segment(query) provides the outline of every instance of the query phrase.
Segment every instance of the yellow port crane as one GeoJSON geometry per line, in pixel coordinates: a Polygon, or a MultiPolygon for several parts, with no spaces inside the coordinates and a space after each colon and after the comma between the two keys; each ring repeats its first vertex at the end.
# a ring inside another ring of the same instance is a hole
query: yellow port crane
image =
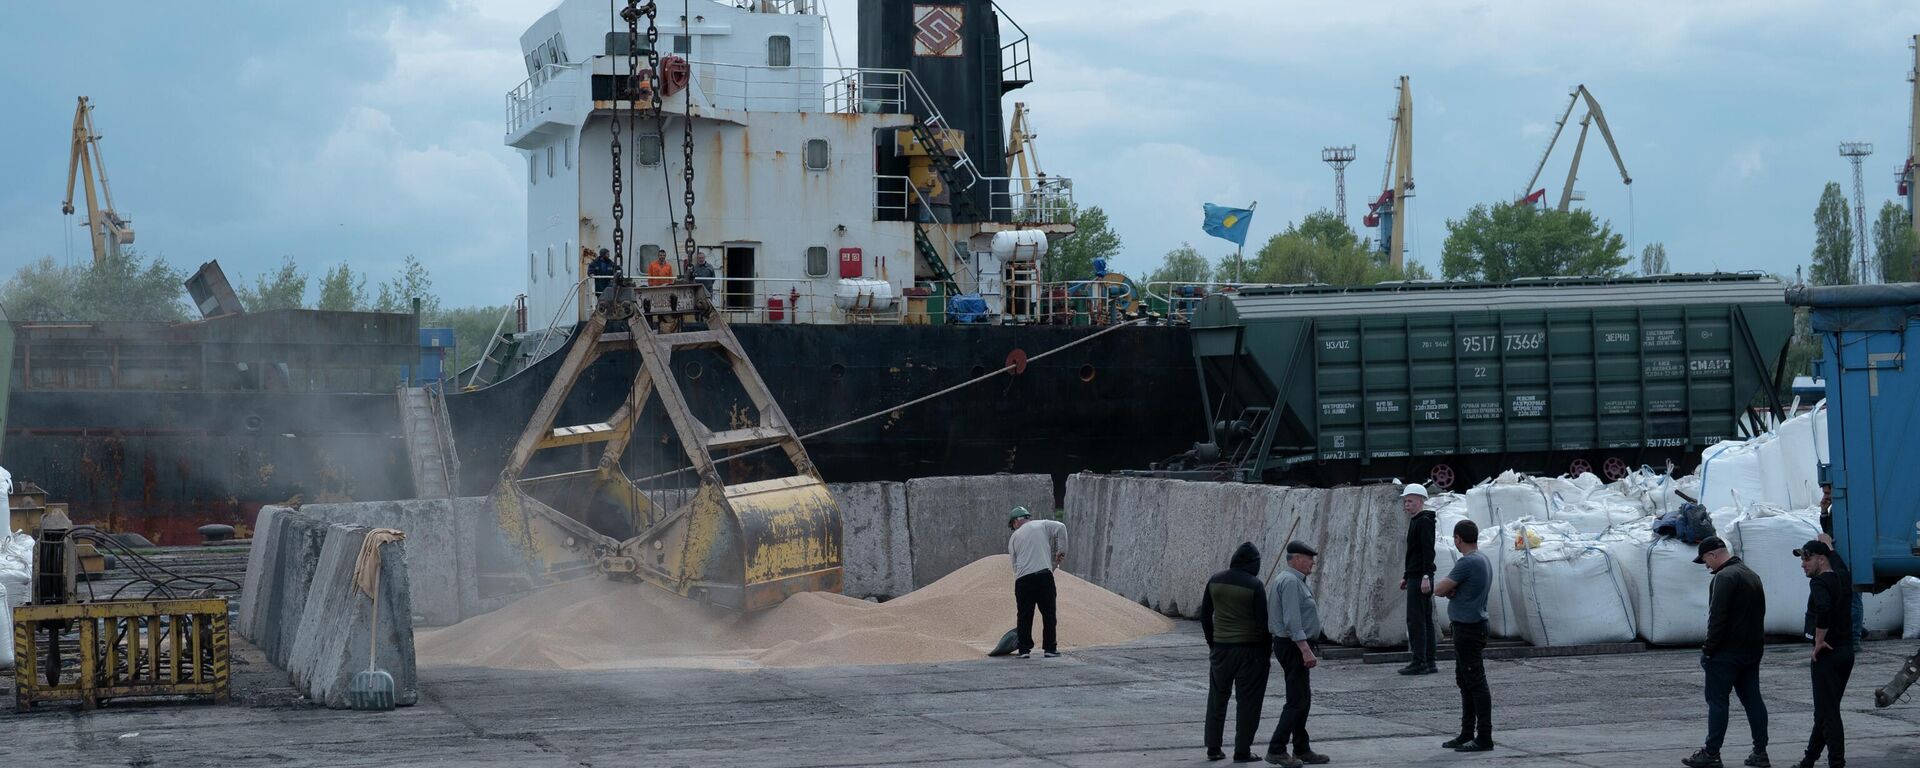
{"type": "Polygon", "coordinates": [[[1536,190],[1534,186],[1538,181],[1546,163],[1574,108],[1584,100],[1588,110],[1580,122],[1580,132],[1558,206],[1558,211],[1567,212],[1574,197],[1574,188],[1585,143],[1590,126],[1597,126],[1616,164],[1624,184],[1630,186],[1633,180],[1627,170],[1600,106],[1588,89],[1582,84],[1571,89],[1569,103],[1556,123],[1553,135],[1522,192],[1519,204],[1528,205],[1543,202],[1546,192],[1544,188],[1536,190]]]}
{"type": "Polygon", "coordinates": [[[1403,75],[1398,78],[1396,104],[1382,185],[1384,189],[1378,199],[1369,204],[1369,212],[1362,219],[1366,227],[1380,227],[1379,245],[1390,266],[1397,272],[1404,266],[1405,240],[1405,202],[1415,188],[1412,173],[1412,103],[1409,77],[1403,75]]]}
{"type": "Polygon", "coordinates": [[[105,165],[99,144],[100,135],[95,132],[92,116],[92,105],[87,97],[80,96],[74,115],[70,148],[69,178],[62,213],[69,216],[75,212],[74,189],[76,180],[84,184],[88,228],[90,234],[94,263],[98,265],[106,260],[109,254],[120,257],[122,247],[134,241],[135,233],[130,221],[115,212],[105,165]],[[98,174],[98,195],[95,188],[96,167],[98,174]]]}

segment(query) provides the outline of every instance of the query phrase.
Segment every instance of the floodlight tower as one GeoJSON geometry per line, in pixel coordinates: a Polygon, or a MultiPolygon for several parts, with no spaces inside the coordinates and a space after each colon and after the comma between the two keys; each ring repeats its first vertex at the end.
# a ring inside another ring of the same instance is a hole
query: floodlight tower
{"type": "Polygon", "coordinates": [[[1342,147],[1327,147],[1323,149],[1322,160],[1333,169],[1335,182],[1335,213],[1342,222],[1346,222],[1346,201],[1344,181],[1344,169],[1356,158],[1355,145],[1349,145],[1342,147]]]}
{"type": "Polygon", "coordinates": [[[1869,265],[1867,245],[1868,232],[1865,223],[1865,199],[1862,167],[1864,158],[1872,154],[1874,150],[1872,143],[1862,142],[1844,142],[1839,145],[1839,154],[1849,159],[1852,164],[1856,210],[1856,227],[1855,236],[1858,252],[1858,268],[1859,272],[1857,283],[1862,284],[1878,282],[1877,276],[1869,265]]]}

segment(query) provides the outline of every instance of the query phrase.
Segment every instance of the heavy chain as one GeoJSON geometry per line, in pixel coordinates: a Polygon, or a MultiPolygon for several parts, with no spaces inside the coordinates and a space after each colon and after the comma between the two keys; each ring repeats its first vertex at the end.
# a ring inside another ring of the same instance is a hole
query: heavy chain
{"type": "MultiPolygon", "coordinates": [[[[639,19],[644,16],[647,20],[647,33],[649,70],[657,78],[658,66],[656,6],[650,1],[643,4],[637,0],[628,0],[619,16],[627,23],[627,76],[617,87],[614,95],[615,111],[610,127],[611,137],[612,255],[617,274],[627,275],[625,260],[627,253],[625,241],[625,187],[623,175],[621,132],[618,105],[623,96],[630,116],[639,86],[639,19]]],[[[649,109],[657,114],[661,105],[658,87],[652,87],[649,109]]]]}
{"type": "MultiPolygon", "coordinates": [[[[695,200],[694,185],[695,178],[694,157],[694,145],[692,123],[692,100],[688,93],[683,138],[683,167],[684,193],[683,197],[684,211],[683,223],[686,235],[685,244],[685,257],[691,262],[696,251],[695,227],[696,223],[694,211],[695,200]]],[[[690,8],[683,12],[690,14],[690,8]]]]}

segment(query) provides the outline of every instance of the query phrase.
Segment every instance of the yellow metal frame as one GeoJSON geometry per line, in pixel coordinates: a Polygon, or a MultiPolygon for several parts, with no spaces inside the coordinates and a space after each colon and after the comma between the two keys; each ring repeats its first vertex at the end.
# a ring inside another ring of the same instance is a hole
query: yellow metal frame
{"type": "Polygon", "coordinates": [[[654,287],[610,286],[602,296],[513,449],[492,498],[504,539],[526,558],[528,577],[537,585],[600,575],[637,579],[722,608],[747,611],[769,608],[800,591],[839,591],[843,583],[841,513],[783,413],[703,286],[688,283],[654,287]],[[672,509],[638,487],[619,466],[642,410],[656,401],[668,416],[699,486],[672,509]],[[669,366],[674,351],[711,349],[727,363],[753,406],[758,422],[715,431],[695,418],[669,366]],[[603,353],[632,348],[641,360],[628,398],[604,421],[555,428],[554,420],[580,375],[603,353]],[[762,446],[780,449],[796,471],[793,476],[725,482],[712,453],[762,446]],[[521,476],[534,454],[545,449],[606,443],[595,467],[538,477],[521,476]]]}
{"type": "Polygon", "coordinates": [[[230,656],[227,600],[223,598],[131,601],[21,606],[13,610],[17,712],[28,712],[35,703],[76,702],[89,710],[105,700],[129,697],[187,695],[210,696],[216,704],[228,701],[230,684],[230,656]],[[46,631],[50,626],[61,635],[77,633],[78,674],[57,673],[52,684],[45,679],[46,631]]]}

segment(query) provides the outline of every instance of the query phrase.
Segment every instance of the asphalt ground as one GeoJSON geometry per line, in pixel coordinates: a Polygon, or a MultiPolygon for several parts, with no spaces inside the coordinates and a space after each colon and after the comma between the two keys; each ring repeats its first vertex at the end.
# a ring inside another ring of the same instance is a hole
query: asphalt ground
{"type": "MultiPolygon", "coordinates": [[[[442,667],[422,669],[419,705],[384,714],[320,710],[299,699],[255,650],[236,638],[235,696],[230,705],[121,703],[88,713],[70,709],[13,713],[11,683],[0,684],[0,765],[119,766],[914,766],[918,768],[1208,766],[1202,750],[1206,652],[1196,624],[1183,621],[1175,632],[1121,646],[1080,651],[1058,659],[995,659],[924,665],[725,670],[651,669],[604,672],[534,672],[442,667]]],[[[1458,727],[1458,699],[1448,662],[1437,675],[1402,677],[1393,665],[1329,660],[1314,672],[1316,694],[1309,726],[1316,746],[1339,766],[1675,766],[1702,743],[1705,715],[1697,650],[1675,649],[1632,654],[1488,661],[1498,748],[1489,754],[1458,754],[1438,748],[1458,727]]],[[[1850,763],[1854,768],[1920,767],[1920,696],[1886,710],[1873,709],[1871,694],[1920,643],[1898,640],[1867,643],[1844,701],[1850,763]]],[[[1805,646],[1771,646],[1762,674],[1776,765],[1787,767],[1800,756],[1812,718],[1805,646]]],[[[1751,744],[1736,701],[1725,755],[1737,766],[1751,744]]],[[[1283,701],[1276,667],[1258,744],[1265,745],[1283,701]]]]}

